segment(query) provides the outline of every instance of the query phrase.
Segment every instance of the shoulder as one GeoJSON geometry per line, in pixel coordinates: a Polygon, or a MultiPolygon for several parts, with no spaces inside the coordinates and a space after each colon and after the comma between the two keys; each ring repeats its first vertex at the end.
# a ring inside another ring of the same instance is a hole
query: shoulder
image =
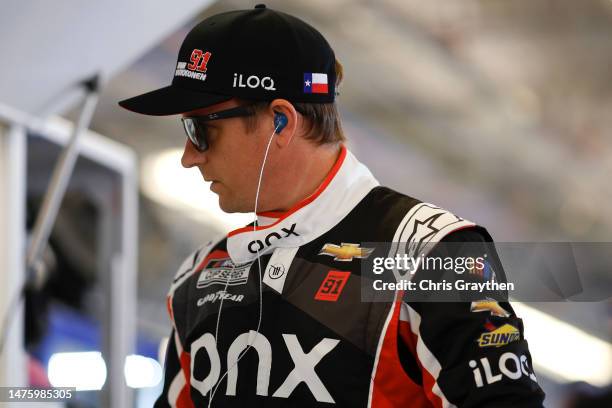
{"type": "Polygon", "coordinates": [[[376,187],[363,202],[372,214],[379,214],[375,221],[385,225],[392,243],[394,243],[396,253],[404,253],[410,256],[432,249],[436,243],[444,240],[485,241],[491,241],[491,237],[485,229],[474,222],[441,207],[403,194],[386,187],[376,187]]]}
{"type": "Polygon", "coordinates": [[[175,274],[169,290],[170,297],[176,290],[179,287],[196,272],[200,269],[201,264],[214,249],[225,245],[226,239],[226,235],[213,239],[204,244],[187,256],[181,264],[175,274]]]}

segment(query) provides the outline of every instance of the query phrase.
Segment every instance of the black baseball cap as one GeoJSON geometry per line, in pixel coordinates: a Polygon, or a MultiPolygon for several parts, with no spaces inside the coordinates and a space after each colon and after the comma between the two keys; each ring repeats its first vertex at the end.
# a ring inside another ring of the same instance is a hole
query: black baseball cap
{"type": "Polygon", "coordinates": [[[173,79],[171,85],[163,88],[121,101],[119,105],[134,112],[150,115],[172,115],[206,107],[235,97],[251,100],[270,100],[281,98],[294,102],[319,103],[332,103],[335,98],[335,87],[336,77],[334,52],[326,40],[316,29],[294,16],[268,8],[260,3],[253,9],[226,12],[209,17],[198,24],[189,32],[180,49],[173,79]]]}

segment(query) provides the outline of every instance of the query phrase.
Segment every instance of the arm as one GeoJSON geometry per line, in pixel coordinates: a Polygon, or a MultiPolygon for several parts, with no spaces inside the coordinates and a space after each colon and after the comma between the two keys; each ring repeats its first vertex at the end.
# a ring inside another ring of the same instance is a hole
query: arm
{"type": "MultiPolygon", "coordinates": [[[[422,302],[412,301],[409,291],[404,298],[400,318],[400,347],[406,348],[412,356],[402,362],[408,372],[420,371],[422,388],[433,406],[482,407],[541,407],[545,395],[536,380],[527,343],[524,337],[522,320],[518,318],[508,302],[480,302],[476,299],[451,302],[422,302]]],[[[429,256],[455,257],[474,256],[475,249],[487,254],[498,280],[503,281],[503,271],[492,244],[488,244],[477,229],[466,229],[449,234],[440,242],[455,242],[452,247],[434,248],[429,256]]],[[[485,279],[474,274],[457,275],[454,271],[418,271],[413,280],[427,279],[453,281],[457,279],[485,279]]]]}
{"type": "Polygon", "coordinates": [[[177,336],[175,330],[173,329],[170,336],[166,353],[164,368],[164,385],[163,390],[154,405],[155,408],[170,407],[192,407],[193,405],[189,393],[189,383],[187,380],[185,372],[182,368],[180,362],[180,356],[183,352],[179,342],[177,348],[177,336]]]}
{"type": "Polygon", "coordinates": [[[185,351],[179,334],[185,312],[181,306],[185,302],[178,302],[178,307],[174,301],[174,294],[193,274],[200,270],[206,256],[216,243],[214,240],[209,242],[188,256],[179,268],[174,277],[167,298],[167,310],[173,327],[167,347],[164,378],[164,387],[162,393],[156,402],[154,407],[169,407],[190,408],[194,407],[190,392],[191,373],[190,366],[191,362],[189,352],[185,351]],[[180,307],[179,311],[174,309],[180,307]]]}

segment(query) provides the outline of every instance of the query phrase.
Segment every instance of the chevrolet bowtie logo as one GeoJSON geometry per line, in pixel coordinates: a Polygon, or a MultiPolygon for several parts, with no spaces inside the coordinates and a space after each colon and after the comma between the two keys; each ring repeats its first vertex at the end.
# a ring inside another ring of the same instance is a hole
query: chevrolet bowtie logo
{"type": "Polygon", "coordinates": [[[322,248],[319,253],[319,255],[324,255],[333,256],[335,261],[352,261],[353,258],[366,259],[374,250],[374,248],[360,248],[358,244],[347,243],[343,243],[339,246],[334,244],[326,243],[322,248]]]}
{"type": "Polygon", "coordinates": [[[471,309],[470,307],[471,312],[490,312],[494,316],[505,317],[509,317],[511,313],[509,313],[499,305],[497,301],[489,299],[485,300],[476,301],[471,303],[471,309]]]}

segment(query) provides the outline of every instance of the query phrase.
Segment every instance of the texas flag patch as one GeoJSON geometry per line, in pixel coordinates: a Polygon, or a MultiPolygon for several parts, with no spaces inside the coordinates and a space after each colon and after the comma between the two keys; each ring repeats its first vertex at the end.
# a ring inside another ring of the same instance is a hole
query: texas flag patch
{"type": "Polygon", "coordinates": [[[327,74],[323,73],[304,73],[304,93],[319,93],[328,94],[328,85],[327,74]]]}

